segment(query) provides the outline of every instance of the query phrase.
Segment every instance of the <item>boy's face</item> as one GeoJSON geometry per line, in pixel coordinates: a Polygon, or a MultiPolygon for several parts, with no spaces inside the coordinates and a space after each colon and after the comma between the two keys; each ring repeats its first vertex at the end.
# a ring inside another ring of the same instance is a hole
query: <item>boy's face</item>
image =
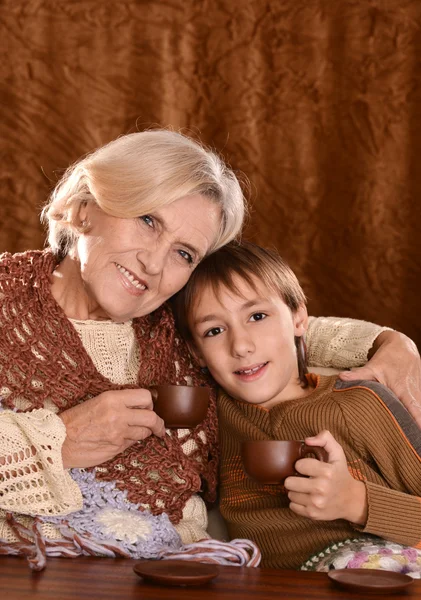
{"type": "Polygon", "coordinates": [[[303,305],[294,315],[281,298],[261,282],[256,279],[256,291],[241,278],[235,276],[234,281],[241,295],[235,294],[222,287],[217,298],[211,287],[202,289],[190,316],[190,325],[195,346],[194,350],[202,366],[207,366],[215,380],[234,398],[269,408],[279,402],[300,396],[304,392],[299,383],[297,359],[294,337],[304,334],[307,324],[307,311],[303,305]]]}

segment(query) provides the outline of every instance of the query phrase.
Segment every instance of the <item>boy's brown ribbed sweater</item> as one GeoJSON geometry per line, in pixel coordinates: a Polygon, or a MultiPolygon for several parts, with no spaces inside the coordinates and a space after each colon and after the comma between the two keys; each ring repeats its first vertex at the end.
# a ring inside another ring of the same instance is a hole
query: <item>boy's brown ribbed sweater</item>
{"type": "Polygon", "coordinates": [[[258,544],[262,552],[264,566],[279,568],[297,568],[313,554],[336,542],[364,533],[373,535],[421,549],[421,432],[406,410],[392,393],[382,385],[374,382],[343,382],[336,377],[308,376],[316,389],[306,397],[280,403],[269,410],[247,403],[235,400],[222,393],[218,401],[221,453],[221,512],[226,521],[231,537],[250,538],[258,544]],[[246,477],[242,465],[240,449],[242,440],[286,439],[301,439],[315,435],[325,429],[329,430],[344,449],[352,476],[366,483],[368,503],[368,521],[364,529],[343,520],[327,521],[315,521],[297,515],[288,508],[289,502],[283,486],[269,485],[263,486],[246,477]]]}

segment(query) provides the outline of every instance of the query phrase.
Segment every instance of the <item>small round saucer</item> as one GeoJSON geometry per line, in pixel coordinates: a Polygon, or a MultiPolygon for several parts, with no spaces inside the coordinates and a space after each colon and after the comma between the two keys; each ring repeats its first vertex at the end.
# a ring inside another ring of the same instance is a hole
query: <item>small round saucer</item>
{"type": "Polygon", "coordinates": [[[387,571],[374,569],[340,569],[327,572],[329,578],[337,584],[345,588],[357,591],[363,591],[382,594],[386,592],[391,592],[398,591],[413,583],[413,579],[407,575],[391,571],[387,571]]]}
{"type": "Polygon", "coordinates": [[[189,586],[206,584],[218,575],[218,567],[215,565],[196,562],[185,560],[144,560],[135,564],[133,568],[134,572],[146,580],[162,584],[174,586],[189,586]]]}

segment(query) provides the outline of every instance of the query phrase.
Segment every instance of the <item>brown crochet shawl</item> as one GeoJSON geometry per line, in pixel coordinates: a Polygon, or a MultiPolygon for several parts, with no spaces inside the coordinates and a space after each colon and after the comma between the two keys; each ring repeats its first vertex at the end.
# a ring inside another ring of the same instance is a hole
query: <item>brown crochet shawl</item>
{"type": "MultiPolygon", "coordinates": [[[[31,404],[29,410],[42,407],[49,398],[62,411],[106,391],[134,387],[113,384],[96,370],[75,329],[51,294],[51,275],[57,264],[57,258],[48,250],[27,252],[14,255],[7,253],[0,255],[0,377],[1,403],[4,408],[15,409],[16,398],[23,398],[31,404]]],[[[183,507],[192,494],[202,491],[206,500],[213,502],[216,496],[217,450],[217,423],[214,390],[206,421],[179,440],[176,432],[166,436],[165,443],[154,436],[137,443],[115,458],[102,465],[96,472],[99,479],[116,482],[120,490],[127,490],[130,502],[148,504],[153,514],[166,512],[175,524],[181,519],[183,507]],[[194,440],[198,448],[187,457],[181,447],[189,440],[194,440]],[[153,471],[160,477],[149,477],[153,471]]],[[[193,385],[212,385],[192,364],[186,345],[176,332],[172,313],[167,304],[150,315],[134,320],[133,325],[141,352],[141,364],[138,377],[138,387],[147,387],[154,384],[185,384],[188,376],[193,385]]]]}

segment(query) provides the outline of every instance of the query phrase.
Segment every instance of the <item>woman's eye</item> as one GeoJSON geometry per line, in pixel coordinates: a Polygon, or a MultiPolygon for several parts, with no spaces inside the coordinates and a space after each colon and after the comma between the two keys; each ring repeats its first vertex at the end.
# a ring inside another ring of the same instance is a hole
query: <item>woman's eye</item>
{"type": "Polygon", "coordinates": [[[180,255],[180,256],[190,264],[194,263],[193,262],[193,258],[192,255],[188,252],[184,250],[180,250],[178,251],[180,255]]]}
{"type": "Polygon", "coordinates": [[[206,332],[204,337],[213,337],[221,333],[222,331],[223,330],[219,327],[214,327],[206,332]]]}
{"type": "Polygon", "coordinates": [[[268,316],[264,313],[260,312],[261,313],[254,313],[250,318],[251,321],[259,321],[264,319],[268,316]]]}
{"type": "Polygon", "coordinates": [[[140,217],[139,217],[145,224],[152,228],[154,228],[154,218],[149,215],[145,215],[140,217]]]}

